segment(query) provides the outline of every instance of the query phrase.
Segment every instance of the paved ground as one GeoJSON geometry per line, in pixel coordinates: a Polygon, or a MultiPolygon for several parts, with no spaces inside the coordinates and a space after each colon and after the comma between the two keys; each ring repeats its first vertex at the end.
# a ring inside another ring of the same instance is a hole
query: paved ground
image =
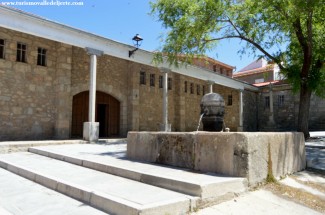
{"type": "MultiPolygon", "coordinates": [[[[325,202],[325,132],[311,132],[311,139],[306,142],[306,154],[308,162],[308,170],[297,173],[280,181],[280,185],[285,185],[294,188],[297,192],[307,193],[308,197],[314,197],[313,201],[320,201],[315,203],[317,210],[312,209],[303,205],[293,197],[294,198],[287,198],[290,194],[286,192],[282,194],[275,194],[268,190],[263,188],[255,191],[249,192],[234,199],[208,208],[203,209],[193,214],[198,215],[227,215],[238,214],[261,215],[259,214],[268,215],[277,215],[275,214],[284,215],[299,214],[303,215],[308,214],[308,215],[317,214],[325,214],[324,206],[325,202]],[[322,208],[317,208],[317,204],[321,204],[322,208]]],[[[305,205],[309,205],[307,201],[305,205]]]]}
{"type": "MultiPolygon", "coordinates": [[[[280,181],[280,184],[286,185],[296,190],[309,194],[309,197],[316,197],[311,201],[316,201],[315,205],[322,204],[319,208],[315,207],[307,207],[309,204],[304,205],[295,198],[291,193],[287,192],[281,194],[272,192],[265,188],[260,189],[248,192],[233,199],[204,209],[199,210],[193,214],[197,215],[236,214],[279,214],[283,215],[288,214],[325,214],[324,206],[325,204],[325,150],[325,132],[319,132],[315,133],[311,133],[312,139],[306,142],[306,153],[309,167],[313,168],[312,171],[307,170],[296,174],[280,181]]],[[[84,214],[99,215],[104,213],[68,197],[31,182],[25,179],[1,169],[0,170],[0,215],[16,215],[57,214],[61,215],[80,214],[84,214]]],[[[113,156],[119,156],[118,153],[113,156]]]]}

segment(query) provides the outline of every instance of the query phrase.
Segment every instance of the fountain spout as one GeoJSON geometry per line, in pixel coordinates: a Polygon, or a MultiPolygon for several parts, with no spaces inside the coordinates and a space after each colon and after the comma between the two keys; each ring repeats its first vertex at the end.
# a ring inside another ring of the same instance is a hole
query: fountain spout
{"type": "Polygon", "coordinates": [[[224,114],[225,104],[224,100],[222,96],[216,93],[209,93],[205,95],[204,95],[201,101],[201,114],[204,114],[202,115],[201,115],[203,126],[203,130],[206,131],[211,131],[218,132],[223,131],[224,119],[224,114]]]}
{"type": "Polygon", "coordinates": [[[200,126],[202,119],[205,114],[205,112],[203,112],[200,117],[199,120],[197,128],[197,131],[199,131],[200,126]]]}

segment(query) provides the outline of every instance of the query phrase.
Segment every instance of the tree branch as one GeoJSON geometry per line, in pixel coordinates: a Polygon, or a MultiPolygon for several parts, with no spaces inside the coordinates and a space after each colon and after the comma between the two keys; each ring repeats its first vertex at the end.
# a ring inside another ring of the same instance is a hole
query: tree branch
{"type": "Polygon", "coordinates": [[[281,63],[278,58],[275,57],[269,53],[262,47],[257,43],[251,39],[245,37],[241,35],[229,35],[227,36],[221,37],[208,40],[204,40],[205,44],[206,43],[214,41],[219,41],[219,40],[235,38],[243,40],[249,43],[255,47],[265,55],[276,63],[277,63],[281,70],[285,68],[281,65],[281,63]]]}

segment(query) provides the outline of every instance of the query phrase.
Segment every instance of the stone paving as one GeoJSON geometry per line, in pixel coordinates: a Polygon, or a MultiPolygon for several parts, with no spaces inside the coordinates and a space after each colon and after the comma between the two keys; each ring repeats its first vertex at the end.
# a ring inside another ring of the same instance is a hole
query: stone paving
{"type": "MultiPolygon", "coordinates": [[[[17,215],[70,214],[89,214],[95,215],[106,214],[81,202],[61,194],[30,181],[0,168],[0,215],[17,215]]],[[[192,213],[193,215],[238,214],[282,214],[299,214],[323,214],[296,202],[263,189],[258,190],[248,192],[235,197],[230,200],[202,209],[192,213]]],[[[289,177],[279,182],[283,184],[301,189],[325,200],[324,194],[313,187],[302,185],[299,181],[305,181],[314,183],[325,188],[325,181],[324,172],[325,162],[324,158],[325,154],[324,149],[325,132],[319,132],[317,133],[312,133],[312,137],[319,136],[306,143],[307,167],[321,172],[316,174],[307,170],[294,174],[294,177],[298,178],[298,182],[289,177]]],[[[117,145],[116,150],[121,152],[110,154],[106,152],[105,156],[111,156],[123,160],[123,145],[117,145]]],[[[0,147],[5,145],[14,151],[18,151],[9,143],[0,143],[0,147]]],[[[101,145],[111,145],[108,141],[101,140],[101,145]]],[[[40,141],[36,146],[42,145],[40,141]]],[[[164,171],[158,174],[164,175],[164,171]]],[[[91,156],[86,154],[83,156],[91,156]]],[[[24,144],[21,143],[16,146],[24,144]]],[[[2,157],[0,152],[0,158],[2,157]]]]}

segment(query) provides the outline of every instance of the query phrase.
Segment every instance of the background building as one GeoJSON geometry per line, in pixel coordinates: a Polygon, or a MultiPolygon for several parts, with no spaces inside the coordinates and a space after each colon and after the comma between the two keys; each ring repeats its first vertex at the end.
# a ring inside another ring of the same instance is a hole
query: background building
{"type": "MultiPolygon", "coordinates": [[[[299,101],[299,93],[294,93],[290,84],[287,83],[283,75],[280,74],[279,68],[276,64],[267,62],[266,60],[262,58],[250,64],[234,74],[233,78],[253,85],[259,87],[260,91],[257,100],[257,114],[258,122],[257,129],[263,131],[269,131],[276,130],[281,131],[296,130],[298,121],[299,101]]],[[[310,108],[309,127],[311,131],[316,131],[325,130],[325,99],[312,95],[311,99],[310,108]]]]}

